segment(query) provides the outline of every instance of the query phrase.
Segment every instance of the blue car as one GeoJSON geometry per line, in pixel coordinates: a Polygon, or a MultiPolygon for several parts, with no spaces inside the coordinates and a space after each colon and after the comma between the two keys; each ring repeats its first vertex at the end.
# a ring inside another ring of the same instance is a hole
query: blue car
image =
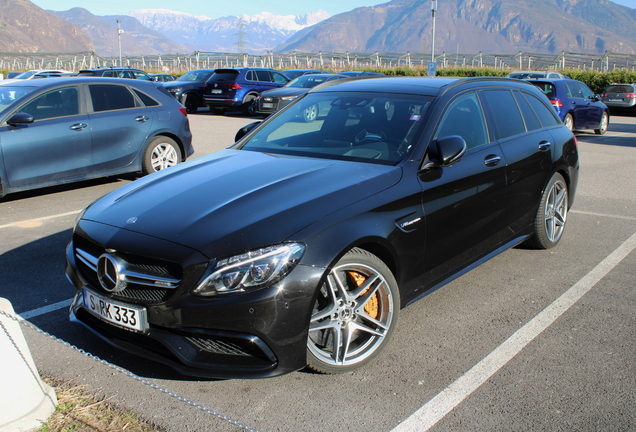
{"type": "Polygon", "coordinates": [[[157,83],[138,80],[114,80],[110,78],[61,78],[56,79],[26,80],[0,86],[0,197],[9,193],[42,187],[131,172],[152,173],[182,162],[193,153],[192,140],[186,109],[157,83]]]}
{"type": "Polygon", "coordinates": [[[548,98],[563,122],[570,130],[593,129],[596,134],[604,134],[608,128],[610,117],[609,109],[601,100],[600,96],[594,94],[592,90],[580,81],[569,79],[530,79],[527,80],[539,88],[548,98]]]}
{"type": "Polygon", "coordinates": [[[203,95],[204,103],[210,108],[213,113],[220,114],[226,111],[241,111],[247,115],[255,115],[255,107],[254,102],[263,91],[279,88],[288,83],[289,79],[283,74],[273,69],[249,67],[245,68],[232,68],[216,69],[213,74],[205,84],[203,95]]]}

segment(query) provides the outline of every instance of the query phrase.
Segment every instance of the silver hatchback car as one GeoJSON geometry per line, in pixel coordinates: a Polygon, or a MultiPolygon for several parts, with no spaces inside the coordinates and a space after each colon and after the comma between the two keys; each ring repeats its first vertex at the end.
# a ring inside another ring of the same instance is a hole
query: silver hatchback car
{"type": "Polygon", "coordinates": [[[602,102],[606,104],[610,111],[614,112],[627,111],[632,112],[636,111],[636,83],[632,84],[619,84],[613,83],[607,87],[601,96],[602,102]]]}

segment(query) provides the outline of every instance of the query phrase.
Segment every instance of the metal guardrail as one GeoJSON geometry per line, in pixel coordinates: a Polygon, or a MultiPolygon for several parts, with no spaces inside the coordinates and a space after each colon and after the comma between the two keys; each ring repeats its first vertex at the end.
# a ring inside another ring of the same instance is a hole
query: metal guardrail
{"type": "MultiPolygon", "coordinates": [[[[298,68],[342,70],[366,68],[382,69],[426,67],[431,57],[430,53],[344,53],[322,52],[315,53],[299,52],[284,54],[269,52],[257,55],[236,53],[196,52],[189,54],[176,54],[128,56],[122,58],[101,56],[93,52],[75,53],[0,53],[0,69],[19,70],[58,68],[76,72],[82,69],[116,66],[127,66],[147,70],[162,70],[174,73],[184,73],[193,69],[249,66],[270,67],[280,69],[298,68]]],[[[562,52],[556,55],[522,52],[515,54],[495,54],[480,52],[475,54],[443,53],[435,56],[437,68],[482,67],[501,69],[544,70],[551,69],[557,70],[564,69],[592,70],[605,72],[620,69],[634,70],[636,66],[636,55],[622,54],[607,51],[603,54],[590,54],[567,52],[562,52]]]]}

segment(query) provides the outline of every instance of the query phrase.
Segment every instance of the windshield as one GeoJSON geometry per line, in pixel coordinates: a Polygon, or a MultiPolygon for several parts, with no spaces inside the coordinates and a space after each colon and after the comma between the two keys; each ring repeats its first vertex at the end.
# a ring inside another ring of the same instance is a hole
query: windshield
{"type": "Polygon", "coordinates": [[[32,87],[13,87],[9,85],[0,86],[0,115],[3,115],[10,105],[17,101],[24,99],[36,88],[32,87]]]}
{"type": "Polygon", "coordinates": [[[13,78],[16,79],[27,79],[36,73],[38,71],[27,71],[13,78]]]}
{"type": "Polygon", "coordinates": [[[196,71],[191,71],[178,78],[177,81],[185,81],[189,82],[198,81],[204,81],[213,73],[209,71],[199,70],[194,70],[196,71]]]}
{"type": "Polygon", "coordinates": [[[342,93],[330,92],[310,94],[289,105],[263,126],[247,140],[239,142],[235,148],[254,151],[321,158],[347,160],[392,165],[396,165],[409,154],[417,140],[425,122],[427,110],[432,99],[430,97],[376,93],[342,93]]]}
{"type": "Polygon", "coordinates": [[[285,85],[285,87],[304,88],[312,88],[322,83],[326,82],[331,75],[327,74],[321,74],[317,75],[306,75],[300,76],[294,79],[285,85]]]}

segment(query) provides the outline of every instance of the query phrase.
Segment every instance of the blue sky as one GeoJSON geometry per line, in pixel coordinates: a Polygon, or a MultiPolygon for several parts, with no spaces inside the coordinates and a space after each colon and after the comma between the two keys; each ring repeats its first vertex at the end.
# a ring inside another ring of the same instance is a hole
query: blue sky
{"type": "MultiPolygon", "coordinates": [[[[158,8],[176,10],[196,15],[203,15],[213,18],[218,18],[223,16],[252,15],[265,11],[280,15],[301,15],[321,9],[332,15],[352,10],[358,7],[371,6],[387,2],[389,0],[328,0],[324,1],[316,0],[236,0],[232,1],[224,0],[192,0],[177,2],[173,0],[110,0],[32,0],[32,2],[43,9],[59,11],[63,11],[76,7],[82,7],[97,15],[114,15],[118,14],[127,15],[132,10],[158,8]]],[[[636,9],[636,0],[613,0],[617,3],[636,9]]],[[[443,7],[443,0],[439,0],[439,7],[443,7]]]]}

